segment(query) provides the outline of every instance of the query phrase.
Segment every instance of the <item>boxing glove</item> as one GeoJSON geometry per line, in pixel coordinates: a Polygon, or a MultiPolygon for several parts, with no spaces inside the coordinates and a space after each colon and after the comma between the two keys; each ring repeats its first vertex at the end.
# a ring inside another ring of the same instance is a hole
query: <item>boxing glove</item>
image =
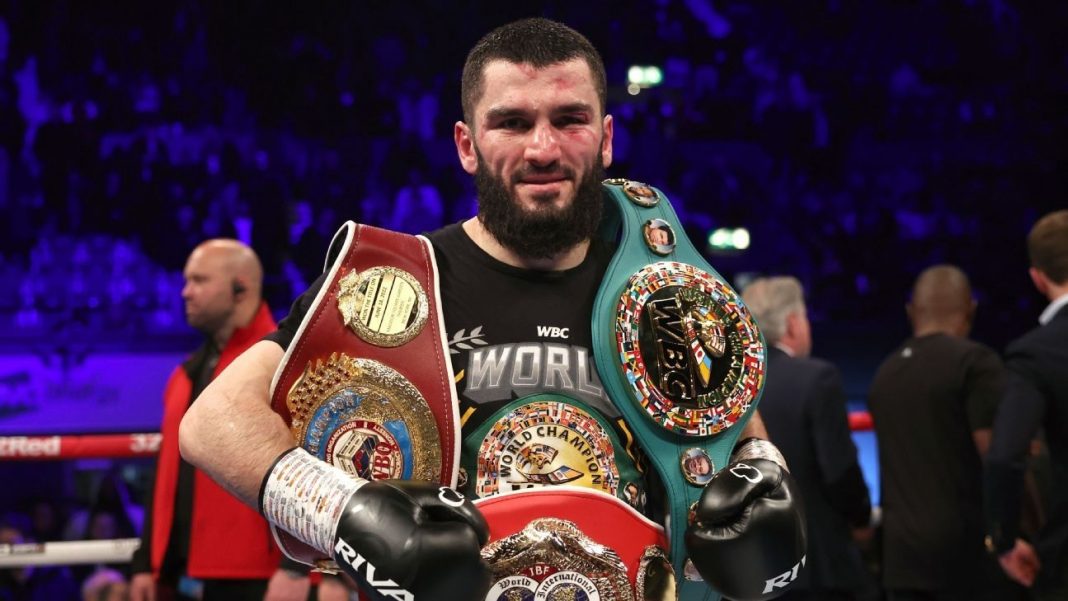
{"type": "Polygon", "coordinates": [[[685,543],[689,557],[701,577],[715,590],[734,601],[750,601],[771,599],[780,595],[799,577],[806,563],[806,526],[798,488],[786,470],[780,453],[770,442],[748,438],[732,456],[732,462],[712,478],[705,487],[696,505],[692,522],[686,531],[685,543]]]}
{"type": "Polygon", "coordinates": [[[261,510],[267,519],[327,556],[333,557],[340,568],[357,583],[366,598],[377,600],[418,601],[447,601],[483,599],[490,586],[488,567],[481,561],[480,548],[488,540],[488,528],[483,517],[471,502],[452,489],[432,482],[394,480],[370,481],[358,479],[296,447],[280,456],[265,478],[260,497],[261,510]]]}

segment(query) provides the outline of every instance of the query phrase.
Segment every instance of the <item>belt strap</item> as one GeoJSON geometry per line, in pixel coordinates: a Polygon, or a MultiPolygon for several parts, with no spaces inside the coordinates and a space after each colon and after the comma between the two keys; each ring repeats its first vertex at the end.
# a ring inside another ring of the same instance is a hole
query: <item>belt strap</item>
{"type": "Polygon", "coordinates": [[[658,189],[631,181],[615,179],[605,181],[606,204],[601,236],[620,242],[599,290],[592,321],[595,362],[605,390],[616,403],[661,478],[666,489],[670,551],[682,601],[717,601],[720,595],[701,582],[687,579],[697,572],[688,566],[684,538],[690,511],[712,474],[726,465],[734,445],[757,404],[763,384],[766,355],[763,339],[737,294],[691,244],[665,196],[658,189]]]}
{"type": "MultiPolygon", "coordinates": [[[[336,233],[330,249],[340,248],[332,262],[328,256],[326,280],[309,308],[274,377],[271,388],[272,408],[285,419],[297,443],[314,455],[364,479],[395,478],[432,480],[455,487],[459,460],[460,433],[458,409],[440,305],[438,273],[431,243],[425,238],[348,222],[336,233]]],[[[277,529],[275,538],[290,557],[307,562],[309,548],[277,529]]]]}

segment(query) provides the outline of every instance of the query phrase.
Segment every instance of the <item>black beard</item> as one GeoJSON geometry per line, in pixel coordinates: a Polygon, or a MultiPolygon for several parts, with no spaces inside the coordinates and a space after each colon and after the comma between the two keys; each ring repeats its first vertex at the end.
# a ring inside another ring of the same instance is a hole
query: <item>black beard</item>
{"type": "MultiPolygon", "coordinates": [[[[592,237],[600,224],[603,208],[601,181],[606,177],[600,151],[594,165],[578,184],[574,200],[564,209],[550,208],[534,212],[524,211],[501,177],[494,175],[477,150],[478,168],[474,176],[479,205],[478,217],[484,226],[499,243],[522,257],[534,259],[551,258],[592,237]]],[[[520,174],[515,174],[513,184],[518,182],[520,174]]],[[[565,171],[565,175],[573,176],[573,172],[565,171]]],[[[527,170],[536,173],[537,169],[527,170]]]]}

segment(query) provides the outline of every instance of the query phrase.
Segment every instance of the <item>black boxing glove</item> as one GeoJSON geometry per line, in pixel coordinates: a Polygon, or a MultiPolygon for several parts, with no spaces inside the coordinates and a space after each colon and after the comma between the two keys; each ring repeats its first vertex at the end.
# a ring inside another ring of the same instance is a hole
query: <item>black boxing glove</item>
{"type": "Polygon", "coordinates": [[[483,600],[490,586],[488,567],[481,561],[480,548],[488,540],[488,528],[482,515],[469,500],[450,488],[432,482],[395,480],[369,481],[356,478],[298,448],[282,454],[265,478],[260,497],[261,510],[267,519],[324,554],[333,557],[340,568],[355,581],[367,598],[377,600],[422,601],[483,600]]]}
{"type": "Polygon", "coordinates": [[[725,596],[738,601],[766,600],[779,596],[798,578],[806,563],[806,525],[798,487],[785,468],[785,460],[770,442],[753,438],[742,443],[732,456],[732,462],[709,481],[696,505],[693,522],[686,531],[685,542],[690,559],[698,572],[711,587],[725,596]]]}

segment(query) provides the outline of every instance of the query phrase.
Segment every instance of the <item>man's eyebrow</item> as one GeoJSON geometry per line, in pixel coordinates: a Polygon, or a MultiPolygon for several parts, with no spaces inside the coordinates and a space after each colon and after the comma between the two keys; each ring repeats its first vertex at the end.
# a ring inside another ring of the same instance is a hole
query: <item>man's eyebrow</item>
{"type": "MultiPolygon", "coordinates": [[[[499,120],[516,117],[525,117],[529,115],[529,111],[518,107],[512,107],[502,106],[488,109],[485,117],[486,121],[499,120]]],[[[553,115],[569,114],[585,112],[593,113],[594,109],[591,104],[583,102],[574,102],[555,107],[551,110],[553,115]]]]}
{"type": "Polygon", "coordinates": [[[593,106],[584,102],[574,102],[554,108],[552,112],[555,114],[564,114],[582,112],[593,112],[593,106]]]}
{"type": "Polygon", "coordinates": [[[485,117],[487,121],[505,119],[509,118],[527,116],[527,111],[514,107],[495,107],[488,110],[485,117]]]}

